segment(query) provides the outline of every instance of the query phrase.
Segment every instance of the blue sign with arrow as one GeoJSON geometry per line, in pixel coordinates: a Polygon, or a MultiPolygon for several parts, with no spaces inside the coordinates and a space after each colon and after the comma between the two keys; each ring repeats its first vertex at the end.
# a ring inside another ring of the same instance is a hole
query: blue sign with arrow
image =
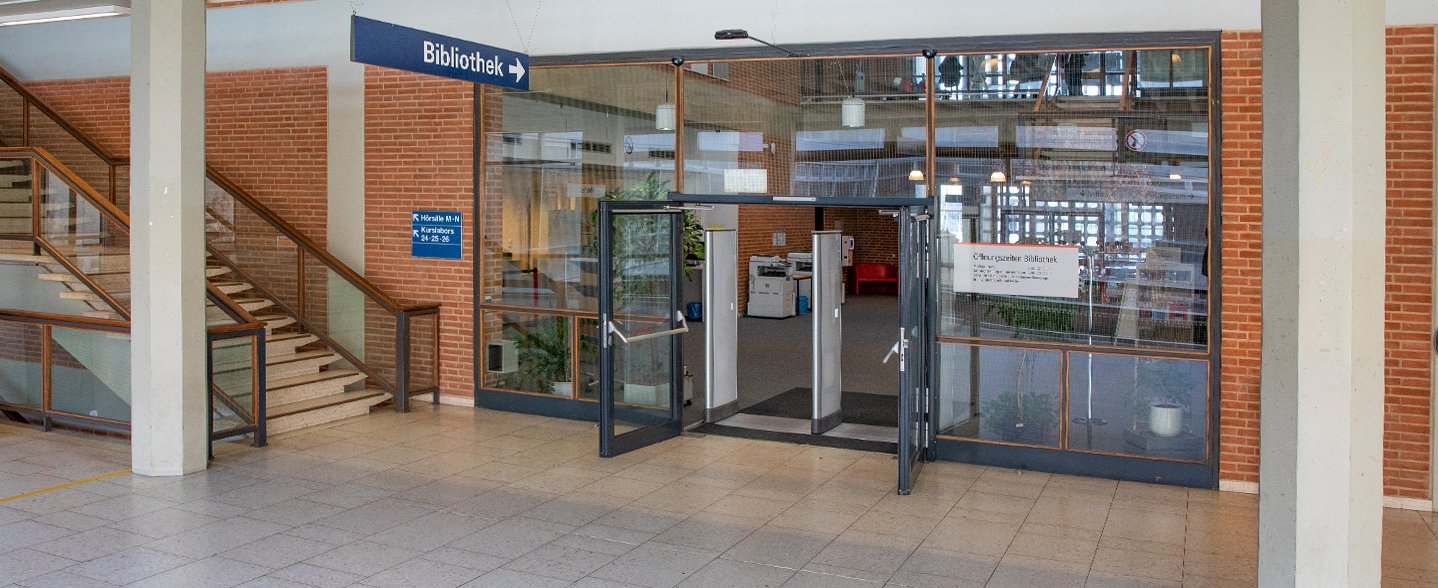
{"type": "Polygon", "coordinates": [[[420,257],[458,260],[462,258],[462,213],[456,212],[428,211],[411,211],[412,233],[412,257],[420,257]]]}
{"type": "Polygon", "coordinates": [[[352,61],[408,71],[521,90],[528,90],[529,82],[527,75],[529,56],[525,54],[362,17],[352,15],[352,61]]]}

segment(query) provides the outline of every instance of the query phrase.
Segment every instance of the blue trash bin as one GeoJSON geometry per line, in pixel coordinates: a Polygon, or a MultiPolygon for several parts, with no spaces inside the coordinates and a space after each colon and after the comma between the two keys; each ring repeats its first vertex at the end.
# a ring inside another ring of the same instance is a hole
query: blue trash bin
{"type": "Polygon", "coordinates": [[[810,312],[810,304],[808,296],[798,296],[798,314],[806,314],[810,312]]]}
{"type": "Polygon", "coordinates": [[[688,302],[685,306],[685,316],[686,320],[695,321],[702,321],[702,302],[688,302]]]}

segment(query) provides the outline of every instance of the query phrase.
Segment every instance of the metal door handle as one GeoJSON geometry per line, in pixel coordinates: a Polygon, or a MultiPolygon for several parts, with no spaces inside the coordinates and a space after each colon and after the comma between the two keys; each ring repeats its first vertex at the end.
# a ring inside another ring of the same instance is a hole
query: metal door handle
{"type": "Polygon", "coordinates": [[[681,312],[676,310],[674,315],[678,321],[680,326],[677,328],[661,331],[644,333],[630,336],[626,336],[619,328],[617,323],[611,319],[608,324],[608,331],[619,338],[625,344],[666,336],[690,332],[687,323],[681,312]]]}
{"type": "Polygon", "coordinates": [[[901,346],[904,341],[900,340],[895,343],[884,357],[883,362],[886,365],[892,357],[897,354],[901,354],[901,346]]]}

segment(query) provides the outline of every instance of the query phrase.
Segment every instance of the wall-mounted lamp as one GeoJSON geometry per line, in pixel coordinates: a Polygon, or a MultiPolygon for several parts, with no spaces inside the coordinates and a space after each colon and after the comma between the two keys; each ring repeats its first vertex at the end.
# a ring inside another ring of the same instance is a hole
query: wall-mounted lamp
{"type": "Polygon", "coordinates": [[[714,37],[717,40],[735,40],[748,39],[782,51],[792,56],[801,56],[801,54],[788,49],[749,35],[746,29],[724,29],[715,32],[714,37]]]}
{"type": "Polygon", "coordinates": [[[865,114],[866,104],[862,99],[855,97],[851,97],[844,99],[841,103],[841,125],[848,128],[857,128],[865,126],[865,114]]]}

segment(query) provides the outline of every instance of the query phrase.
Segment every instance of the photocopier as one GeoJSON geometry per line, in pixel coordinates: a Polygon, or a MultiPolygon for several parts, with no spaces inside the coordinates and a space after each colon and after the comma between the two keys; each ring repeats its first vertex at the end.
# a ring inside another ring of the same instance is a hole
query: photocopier
{"type": "Polygon", "coordinates": [[[790,270],[790,275],[797,280],[797,295],[808,299],[812,302],[812,280],[807,278],[812,278],[813,272],[813,252],[792,252],[787,255],[787,260],[790,270]]]}
{"type": "Polygon", "coordinates": [[[784,318],[794,316],[796,312],[797,283],[792,279],[790,265],[781,257],[769,255],[753,255],[749,261],[749,285],[747,314],[750,316],[772,318],[784,318]]]}

